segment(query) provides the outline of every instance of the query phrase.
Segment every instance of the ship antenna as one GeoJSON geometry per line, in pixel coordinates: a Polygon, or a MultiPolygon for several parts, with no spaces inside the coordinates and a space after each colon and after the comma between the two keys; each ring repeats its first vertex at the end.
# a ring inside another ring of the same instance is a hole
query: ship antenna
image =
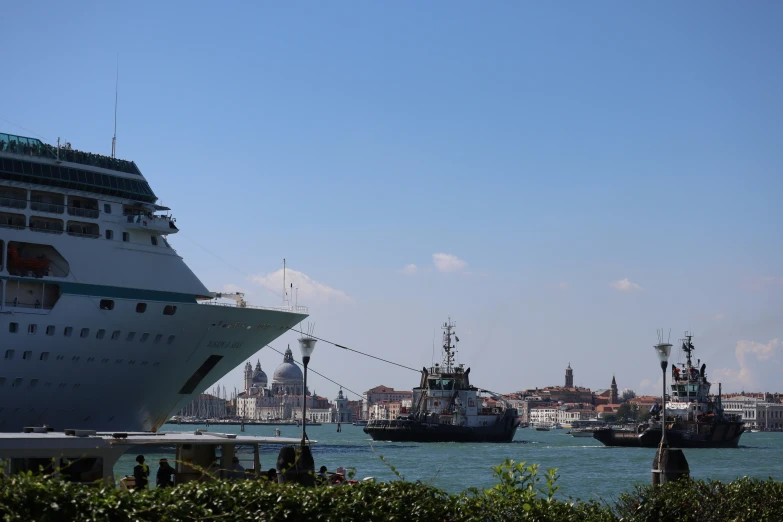
{"type": "Polygon", "coordinates": [[[286,302],[286,283],[285,279],[286,273],[286,261],[284,257],[283,262],[283,306],[285,306],[286,302]]]}
{"type": "Polygon", "coordinates": [[[115,87],[115,100],[114,123],[114,135],[112,141],[112,158],[116,158],[116,139],[117,117],[118,95],[118,81],[119,59],[119,52],[117,58],[116,78],[115,87]]]}

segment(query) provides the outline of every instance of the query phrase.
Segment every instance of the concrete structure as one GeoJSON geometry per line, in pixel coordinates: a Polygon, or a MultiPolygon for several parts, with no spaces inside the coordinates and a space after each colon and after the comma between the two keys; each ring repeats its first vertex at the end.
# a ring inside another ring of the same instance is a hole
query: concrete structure
{"type": "Polygon", "coordinates": [[[412,399],[413,394],[412,391],[401,391],[385,386],[381,385],[364,392],[362,402],[362,419],[367,420],[371,419],[373,405],[378,403],[399,401],[412,399]]]}
{"type": "Polygon", "coordinates": [[[746,428],[755,429],[770,430],[783,429],[783,403],[767,401],[765,394],[746,394],[744,395],[735,395],[725,396],[722,401],[724,411],[728,413],[741,415],[742,420],[746,423],[746,428]]]}

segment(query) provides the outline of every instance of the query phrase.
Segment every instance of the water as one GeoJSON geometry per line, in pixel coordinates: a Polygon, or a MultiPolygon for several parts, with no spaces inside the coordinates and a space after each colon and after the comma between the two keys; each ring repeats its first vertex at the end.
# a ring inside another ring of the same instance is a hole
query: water
{"type": "MultiPolygon", "coordinates": [[[[649,484],[655,449],[643,448],[609,448],[590,438],[574,438],[564,429],[542,432],[527,428],[518,430],[513,442],[500,444],[430,443],[394,443],[373,441],[357,426],[343,425],[340,433],[336,433],[336,425],[308,426],[308,437],[319,442],[312,448],[317,468],[324,464],[331,472],[339,466],[355,468],[357,479],[371,476],[383,481],[396,479],[395,474],[379,459],[380,454],[409,481],[421,480],[452,492],[457,492],[472,486],[486,489],[495,483],[491,467],[500,464],[507,458],[539,464],[543,470],[551,467],[558,468],[560,489],[559,496],[583,499],[600,498],[610,500],[636,483],[649,484]]],[[[744,476],[783,480],[783,433],[744,433],[738,449],[686,449],[685,453],[693,478],[729,481],[744,476]]],[[[240,433],[239,426],[214,425],[206,426],[167,424],[161,431],[188,431],[201,428],[216,432],[240,433]]],[[[274,468],[279,446],[268,446],[261,449],[261,468],[274,468]]],[[[115,474],[132,474],[135,453],[123,456],[115,467],[115,474]]],[[[148,452],[146,456],[154,483],[158,459],[165,456],[172,462],[174,455],[148,452]]],[[[274,436],[275,426],[246,426],[246,435],[274,436]]],[[[280,425],[281,437],[301,437],[301,428],[280,425]]]]}

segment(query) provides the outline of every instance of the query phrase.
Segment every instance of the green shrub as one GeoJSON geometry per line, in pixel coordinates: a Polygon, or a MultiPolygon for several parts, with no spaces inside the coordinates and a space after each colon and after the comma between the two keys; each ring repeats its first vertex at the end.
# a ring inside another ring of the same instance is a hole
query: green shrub
{"type": "Polygon", "coordinates": [[[363,521],[491,522],[496,521],[584,522],[719,521],[783,521],[783,483],[744,479],[729,483],[685,480],[660,487],[639,486],[621,496],[615,504],[558,500],[556,469],[540,474],[538,466],[508,460],[494,469],[498,484],[487,490],[472,488],[458,494],[450,494],[432,486],[400,480],[391,482],[306,488],[290,484],[280,485],[263,481],[231,481],[193,482],[170,488],[131,492],[112,487],[90,487],[27,474],[0,478],[0,520],[5,522],[116,521],[273,521],[363,521]]]}

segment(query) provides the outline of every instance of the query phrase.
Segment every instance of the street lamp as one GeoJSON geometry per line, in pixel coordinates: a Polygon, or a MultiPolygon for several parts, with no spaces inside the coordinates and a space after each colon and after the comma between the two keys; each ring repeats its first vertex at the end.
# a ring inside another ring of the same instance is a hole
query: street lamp
{"type": "Polygon", "coordinates": [[[668,365],[668,361],[671,351],[672,345],[668,343],[660,343],[654,346],[656,354],[659,359],[663,375],[662,414],[661,423],[662,429],[661,448],[667,447],[665,418],[666,410],[665,400],[666,390],[666,372],[668,365]]]}
{"type": "Polygon", "coordinates": [[[306,416],[307,370],[310,359],[315,347],[316,339],[307,337],[304,337],[299,339],[301,355],[304,367],[304,374],[303,379],[304,383],[303,396],[303,403],[302,434],[301,445],[303,449],[306,444],[306,416]]]}

